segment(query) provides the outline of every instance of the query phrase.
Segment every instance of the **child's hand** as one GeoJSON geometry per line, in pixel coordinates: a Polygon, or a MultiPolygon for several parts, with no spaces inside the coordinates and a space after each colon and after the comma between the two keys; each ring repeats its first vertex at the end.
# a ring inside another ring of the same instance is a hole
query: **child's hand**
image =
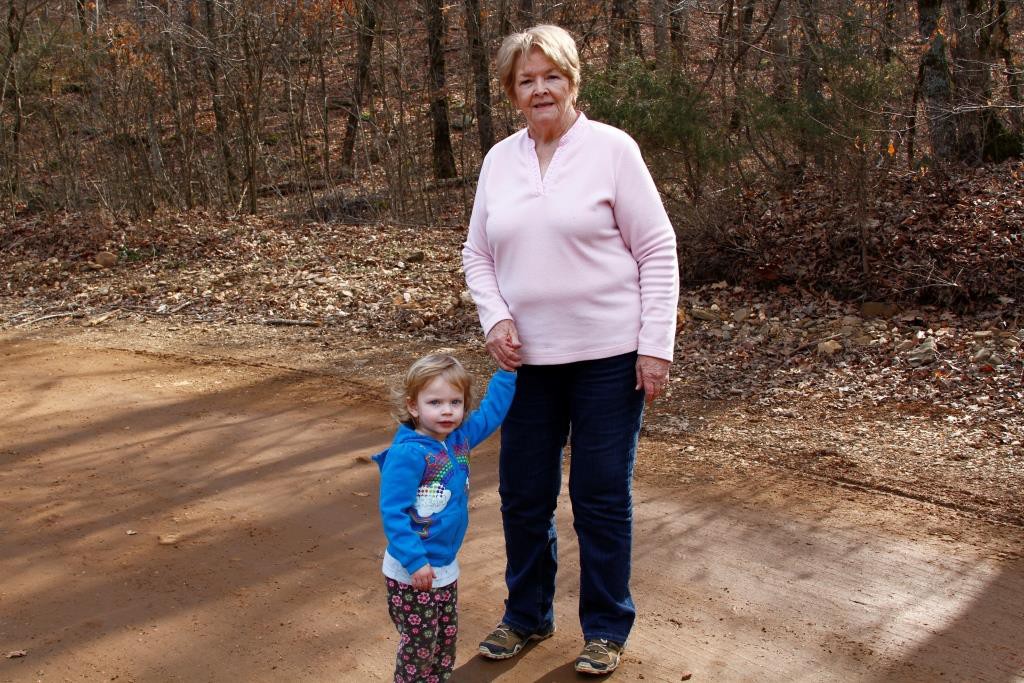
{"type": "Polygon", "coordinates": [[[433,581],[437,577],[431,566],[427,564],[412,574],[412,584],[415,589],[422,591],[431,590],[433,581]]]}

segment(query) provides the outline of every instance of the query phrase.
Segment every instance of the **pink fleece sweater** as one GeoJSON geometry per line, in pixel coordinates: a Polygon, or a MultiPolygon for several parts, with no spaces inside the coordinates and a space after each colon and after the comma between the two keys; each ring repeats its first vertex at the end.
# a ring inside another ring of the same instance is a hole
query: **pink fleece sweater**
{"type": "Polygon", "coordinates": [[[466,279],[477,306],[484,332],[503,319],[513,319],[520,335],[524,363],[539,365],[557,364],[608,357],[632,351],[672,360],[679,284],[675,235],[638,146],[625,132],[580,116],[563,136],[542,180],[533,141],[524,129],[496,144],[486,156],[481,170],[463,258],[466,279]]]}

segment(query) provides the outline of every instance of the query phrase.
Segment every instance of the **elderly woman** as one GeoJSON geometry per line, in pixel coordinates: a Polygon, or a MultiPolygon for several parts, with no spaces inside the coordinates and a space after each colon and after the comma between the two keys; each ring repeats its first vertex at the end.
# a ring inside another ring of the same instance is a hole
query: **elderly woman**
{"type": "Polygon", "coordinates": [[[553,606],[557,560],[554,514],[561,483],[563,446],[570,444],[569,490],[580,553],[579,613],[585,645],[575,664],[577,672],[603,674],[615,670],[636,616],[629,585],[632,530],[632,476],[644,402],[655,399],[665,388],[673,352],[678,291],[678,271],[674,232],[637,144],[625,132],[590,120],[576,109],[580,69],[575,42],[564,29],[544,24],[505,38],[496,58],[500,81],[509,97],[525,118],[527,127],[495,145],[483,162],[463,258],[468,285],[477,305],[489,352],[503,369],[518,369],[517,393],[502,430],[499,483],[507,559],[505,612],[500,624],[480,645],[481,655],[497,660],[516,656],[528,641],[547,638],[555,632],[553,606]]]}

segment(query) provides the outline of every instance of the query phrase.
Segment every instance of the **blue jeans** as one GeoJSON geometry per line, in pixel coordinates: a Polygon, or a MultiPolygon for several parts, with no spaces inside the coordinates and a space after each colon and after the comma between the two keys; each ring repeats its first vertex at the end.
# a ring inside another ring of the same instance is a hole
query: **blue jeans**
{"type": "Polygon", "coordinates": [[[580,553],[579,615],[585,640],[603,638],[625,644],[636,615],[629,588],[632,532],[632,477],[644,403],[644,392],[635,390],[636,352],[603,359],[548,366],[524,366],[519,369],[515,397],[502,427],[499,484],[507,558],[506,577],[508,592],[504,621],[520,632],[533,633],[552,626],[554,620],[553,605],[557,564],[557,541],[554,515],[561,484],[563,446],[569,438],[571,449],[569,490],[580,553]]]}

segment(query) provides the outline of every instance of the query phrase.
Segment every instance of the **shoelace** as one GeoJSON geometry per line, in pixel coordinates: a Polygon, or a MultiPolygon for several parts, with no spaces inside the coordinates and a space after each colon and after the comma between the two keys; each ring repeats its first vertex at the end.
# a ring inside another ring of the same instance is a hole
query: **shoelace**
{"type": "Polygon", "coordinates": [[[610,651],[608,647],[609,641],[606,639],[595,639],[587,643],[583,652],[601,655],[609,655],[610,651]]]}
{"type": "Polygon", "coordinates": [[[507,625],[502,623],[498,625],[495,629],[495,633],[502,639],[508,639],[513,632],[511,628],[507,625]]]}

